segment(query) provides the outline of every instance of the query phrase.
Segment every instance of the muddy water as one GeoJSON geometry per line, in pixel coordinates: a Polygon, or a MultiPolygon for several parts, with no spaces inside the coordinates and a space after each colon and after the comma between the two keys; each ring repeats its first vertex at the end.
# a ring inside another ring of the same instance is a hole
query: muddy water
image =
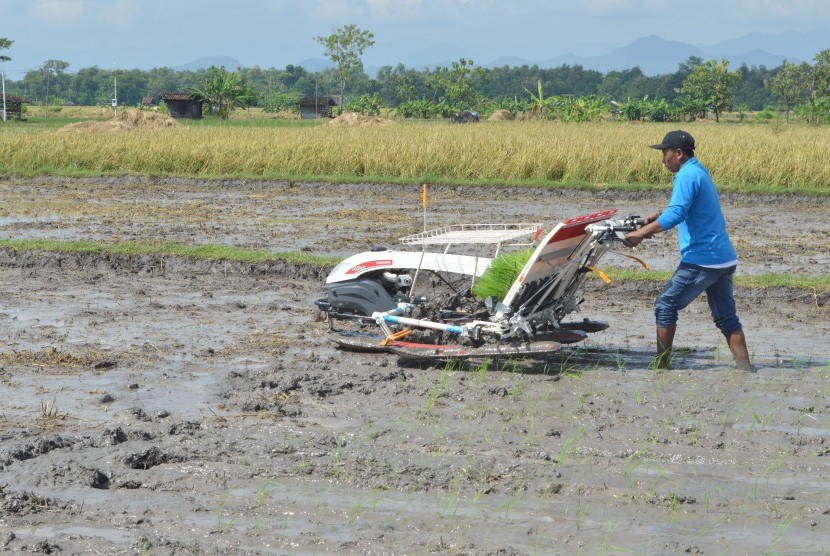
{"type": "MultiPolygon", "coordinates": [[[[425,367],[387,355],[344,353],[333,348],[310,301],[321,294],[323,275],[306,268],[260,268],[173,259],[4,253],[0,257],[4,300],[0,312],[0,550],[15,552],[342,554],[819,553],[830,550],[830,423],[827,296],[822,292],[739,289],[738,300],[759,373],[736,373],[701,301],[685,311],[677,340],[684,353],[674,370],[660,374],[650,369],[652,285],[618,284],[589,291],[581,314],[610,322],[612,328],[543,361],[425,367]]],[[[0,181],[8,200],[0,224],[1,237],[154,240],[235,244],[281,250],[309,247],[322,254],[344,254],[418,230],[406,205],[420,206],[420,191],[397,196],[393,187],[345,186],[348,202],[333,188],[283,184],[152,182],[130,181],[0,181]],[[380,202],[387,222],[378,222],[373,203],[380,202]],[[311,214],[303,224],[303,204],[311,214]]],[[[724,202],[747,273],[788,266],[816,273],[816,262],[829,251],[826,219],[807,200],[772,199],[756,206],[739,197],[724,202]],[[783,251],[768,239],[776,234],[799,246],[783,251]],[[799,228],[774,215],[798,214],[799,228]],[[760,224],[775,228],[758,235],[760,224]]],[[[658,203],[657,196],[583,199],[577,194],[446,189],[433,192],[430,219],[455,224],[460,215],[499,215],[491,221],[536,221],[549,212],[561,218],[612,203],[626,213],[642,213],[658,203]]],[[[647,245],[648,260],[673,265],[673,237],[647,245]]]]}

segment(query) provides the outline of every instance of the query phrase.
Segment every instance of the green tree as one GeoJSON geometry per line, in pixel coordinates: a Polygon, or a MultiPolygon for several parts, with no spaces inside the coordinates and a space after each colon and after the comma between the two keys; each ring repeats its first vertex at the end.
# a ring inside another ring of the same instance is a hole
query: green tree
{"type": "Polygon", "coordinates": [[[371,31],[363,30],[352,23],[336,29],[330,36],[315,36],[314,40],[325,47],[325,54],[337,67],[339,77],[340,95],[340,111],[343,112],[345,89],[351,76],[357,71],[362,71],[362,65],[361,56],[366,49],[374,45],[374,35],[371,31]]]}
{"type": "Polygon", "coordinates": [[[382,108],[384,108],[383,101],[379,93],[375,93],[373,94],[365,94],[355,100],[350,101],[347,105],[347,109],[352,112],[357,112],[364,115],[373,116],[378,116],[382,108]]]}
{"type": "Polygon", "coordinates": [[[234,109],[246,107],[256,98],[252,88],[243,84],[238,72],[228,72],[224,66],[217,68],[211,65],[209,77],[203,82],[202,87],[193,87],[189,90],[199,99],[208,103],[210,107],[217,109],[220,119],[227,120],[234,109]]]}
{"type": "Polygon", "coordinates": [[[830,48],[820,52],[814,57],[815,63],[812,73],[812,93],[814,98],[830,98],[830,48]]]}
{"type": "Polygon", "coordinates": [[[434,89],[443,93],[441,101],[447,106],[447,110],[453,113],[463,109],[477,109],[481,103],[482,97],[479,91],[481,86],[486,79],[486,75],[483,69],[476,67],[472,60],[461,58],[457,61],[452,62],[451,68],[441,67],[436,68],[435,72],[432,76],[430,82],[434,89]]]}
{"type": "Polygon", "coordinates": [[[397,97],[403,102],[415,100],[417,91],[414,82],[410,76],[404,76],[396,82],[394,86],[394,91],[397,97]]]}
{"type": "Polygon", "coordinates": [[[653,80],[646,76],[644,74],[640,68],[635,66],[634,68],[623,71],[612,71],[606,74],[598,88],[599,95],[618,100],[632,98],[642,98],[646,96],[656,96],[655,90],[658,85],[657,80],[653,80]]]}
{"type": "Polygon", "coordinates": [[[767,85],[778,100],[785,113],[785,119],[789,122],[789,115],[791,110],[797,105],[804,100],[810,85],[811,73],[811,69],[809,65],[805,63],[797,65],[785,60],[782,68],[772,77],[768,80],[767,85]]]}
{"type": "Polygon", "coordinates": [[[263,95],[259,102],[265,112],[273,113],[280,112],[298,112],[299,108],[298,102],[300,98],[300,94],[295,92],[286,93],[280,92],[274,92],[269,95],[267,94],[263,95]]]}
{"type": "Polygon", "coordinates": [[[740,77],[735,88],[735,105],[744,105],[750,110],[759,110],[768,105],[775,103],[775,98],[771,90],[767,87],[767,83],[779,69],[770,70],[763,66],[755,66],[749,67],[743,63],[739,69],[740,77]]]}
{"type": "Polygon", "coordinates": [[[93,106],[93,105],[110,104],[113,90],[113,83],[112,74],[97,67],[83,68],[79,70],[72,80],[70,87],[69,97],[72,102],[80,105],[93,106]]]}
{"type": "Polygon", "coordinates": [[[729,61],[724,59],[719,62],[715,60],[709,60],[699,65],[695,66],[689,76],[684,80],[681,92],[690,103],[704,105],[714,113],[717,122],[723,112],[730,109],[734,101],[734,87],[740,76],[739,72],[728,72],[729,61]]]}
{"type": "Polygon", "coordinates": [[[807,122],[815,125],[822,124],[826,124],[830,122],[830,97],[819,97],[810,99],[796,107],[794,112],[797,117],[807,122]]]}
{"type": "Polygon", "coordinates": [[[71,64],[61,60],[47,60],[39,69],[45,89],[44,106],[48,114],[48,109],[50,90],[50,84],[53,95],[57,95],[65,88],[66,80],[65,70],[71,64]]]}
{"type": "MultiPolygon", "coordinates": [[[[12,45],[14,41],[0,36],[0,50],[5,49],[9,49],[12,45]]],[[[0,55],[0,62],[6,62],[11,61],[11,57],[4,55],[0,55]]]]}
{"type": "Polygon", "coordinates": [[[170,68],[164,67],[162,68],[152,68],[148,73],[147,89],[146,94],[156,96],[164,93],[180,91],[186,88],[182,82],[183,72],[178,72],[170,68]]]}

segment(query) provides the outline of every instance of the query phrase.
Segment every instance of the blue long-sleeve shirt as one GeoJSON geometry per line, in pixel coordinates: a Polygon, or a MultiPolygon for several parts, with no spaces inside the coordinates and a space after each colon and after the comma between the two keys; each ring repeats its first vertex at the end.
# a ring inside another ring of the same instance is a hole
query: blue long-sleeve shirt
{"type": "Polygon", "coordinates": [[[665,231],[677,226],[678,230],[678,240],[682,262],[704,266],[720,266],[737,262],[737,256],[726,230],[726,224],[720,206],[716,189],[707,169],[695,158],[690,158],[673,177],[673,190],[669,204],[657,220],[665,231]]]}

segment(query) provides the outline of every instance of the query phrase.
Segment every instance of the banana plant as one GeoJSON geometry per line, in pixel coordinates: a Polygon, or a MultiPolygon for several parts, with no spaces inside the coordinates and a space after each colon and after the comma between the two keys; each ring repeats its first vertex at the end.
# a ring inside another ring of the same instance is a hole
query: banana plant
{"type": "Polygon", "coordinates": [[[228,72],[224,66],[217,68],[212,65],[210,77],[204,81],[202,87],[193,87],[189,89],[195,98],[205,101],[213,108],[217,108],[220,119],[227,120],[233,109],[248,106],[255,98],[252,87],[243,84],[238,72],[228,72]]]}
{"type": "Polygon", "coordinates": [[[535,94],[525,87],[524,90],[530,95],[531,111],[532,115],[540,119],[542,119],[547,113],[549,108],[550,100],[545,97],[541,80],[537,80],[537,93],[535,94]]]}

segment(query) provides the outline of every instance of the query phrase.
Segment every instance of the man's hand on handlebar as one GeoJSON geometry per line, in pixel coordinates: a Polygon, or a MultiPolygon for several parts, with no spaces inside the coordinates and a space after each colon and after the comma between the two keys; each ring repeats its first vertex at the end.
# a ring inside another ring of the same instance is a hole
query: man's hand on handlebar
{"type": "Polygon", "coordinates": [[[643,239],[649,238],[664,230],[657,221],[657,219],[661,214],[660,212],[656,212],[644,218],[645,225],[637,230],[627,233],[622,242],[629,247],[633,248],[640,244],[643,239]]]}

